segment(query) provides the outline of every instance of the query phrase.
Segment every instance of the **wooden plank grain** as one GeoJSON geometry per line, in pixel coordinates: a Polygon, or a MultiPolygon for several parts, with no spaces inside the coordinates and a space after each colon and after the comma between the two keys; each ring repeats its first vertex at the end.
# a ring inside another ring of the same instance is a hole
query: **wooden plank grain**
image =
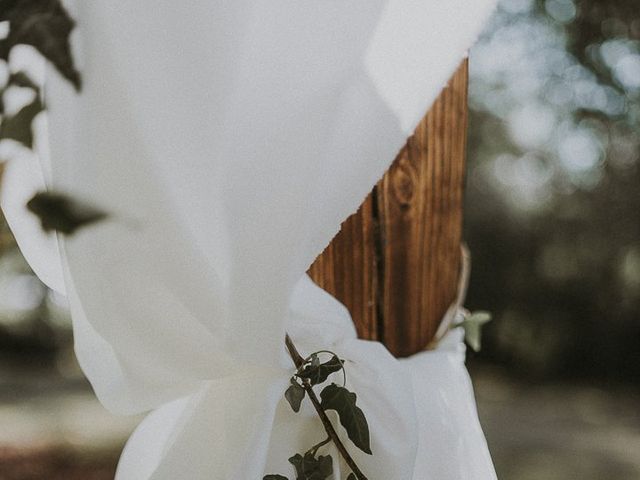
{"type": "Polygon", "coordinates": [[[379,338],[377,319],[377,293],[379,280],[376,271],[376,255],[374,243],[377,237],[375,232],[376,226],[373,220],[374,197],[370,194],[357,212],[344,222],[340,232],[310,268],[308,273],[317,284],[343,302],[350,312],[355,323],[360,338],[375,339],[379,338]]]}
{"type": "Polygon", "coordinates": [[[456,295],[460,263],[463,191],[466,152],[468,63],[465,61],[407,142],[390,169],[356,213],[345,221],[340,232],[308,271],[315,282],[345,304],[351,313],[361,338],[382,340],[396,356],[407,356],[423,349],[433,337],[441,319],[456,295]]]}

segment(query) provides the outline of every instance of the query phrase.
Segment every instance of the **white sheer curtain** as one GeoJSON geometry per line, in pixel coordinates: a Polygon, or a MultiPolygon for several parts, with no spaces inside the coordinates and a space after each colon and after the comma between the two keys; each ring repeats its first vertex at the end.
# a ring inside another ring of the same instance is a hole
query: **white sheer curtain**
{"type": "MultiPolygon", "coordinates": [[[[470,47],[493,7],[494,0],[253,0],[176,2],[167,0],[95,1],[67,3],[78,24],[73,46],[85,83],[80,96],[52,71],[47,83],[50,146],[40,149],[38,158],[17,159],[8,165],[3,186],[3,207],[24,252],[44,281],[67,294],[71,304],[77,356],[102,403],[116,413],[153,411],[130,439],[120,462],[118,480],[260,479],[267,473],[291,474],[287,458],[324,438],[321,426],[310,406],[294,415],[282,397],[293,369],[282,342],[287,330],[303,352],[329,348],[349,361],[349,384],[370,422],[373,457],[353,449],[353,456],[371,480],[486,480],[496,478],[478,422],[459,332],[448,336],[438,350],[397,361],[380,344],[357,340],[348,311],[309,280],[304,272],[382,175],[470,47]],[[87,228],[61,243],[39,232],[23,206],[30,193],[45,185],[110,212],[109,220],[87,228]]],[[[334,452],[336,479],[345,479],[348,473],[334,452]]]]}

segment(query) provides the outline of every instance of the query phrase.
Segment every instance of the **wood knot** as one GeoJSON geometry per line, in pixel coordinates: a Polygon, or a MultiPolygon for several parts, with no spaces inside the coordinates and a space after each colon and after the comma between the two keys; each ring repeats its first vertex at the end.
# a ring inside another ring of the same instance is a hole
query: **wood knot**
{"type": "Polygon", "coordinates": [[[401,162],[390,172],[392,191],[394,196],[400,206],[404,209],[409,208],[413,199],[415,190],[415,176],[412,168],[405,162],[401,162]]]}

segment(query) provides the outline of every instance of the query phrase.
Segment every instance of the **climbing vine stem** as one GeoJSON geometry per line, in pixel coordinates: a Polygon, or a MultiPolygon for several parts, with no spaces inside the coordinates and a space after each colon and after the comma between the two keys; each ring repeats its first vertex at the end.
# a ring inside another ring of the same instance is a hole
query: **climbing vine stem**
{"type": "MultiPolygon", "coordinates": [[[[296,369],[295,373],[291,379],[291,385],[285,393],[285,397],[295,412],[299,412],[303,399],[308,397],[324,428],[327,438],[307,450],[303,455],[299,453],[288,459],[297,472],[296,480],[324,480],[333,476],[333,460],[330,455],[318,455],[318,450],[332,442],[351,472],[346,480],[368,480],[347,449],[327,414],[327,410],[334,410],[352,443],[367,454],[372,454],[370,447],[369,428],[363,411],[356,404],[357,396],[346,388],[346,373],[343,361],[333,352],[326,350],[317,351],[305,358],[300,354],[289,335],[285,339],[285,345],[296,369]],[[327,381],[329,376],[341,371],[343,375],[343,387],[333,383],[325,387],[318,398],[313,388],[327,381]],[[320,363],[320,354],[331,355],[330,360],[320,363]]],[[[266,475],[263,480],[288,480],[281,475],[266,475]]]]}

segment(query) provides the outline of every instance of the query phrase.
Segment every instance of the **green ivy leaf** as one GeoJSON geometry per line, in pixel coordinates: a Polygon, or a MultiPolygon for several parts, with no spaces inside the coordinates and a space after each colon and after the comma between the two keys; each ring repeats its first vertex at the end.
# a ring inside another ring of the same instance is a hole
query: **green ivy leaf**
{"type": "Polygon", "coordinates": [[[335,410],[338,414],[342,425],[345,429],[351,441],[359,448],[367,454],[372,454],[370,447],[370,437],[368,425],[366,418],[363,412],[356,404],[357,398],[356,394],[351,392],[345,388],[332,383],[321,391],[321,405],[324,410],[335,410]]]}
{"type": "Polygon", "coordinates": [[[317,385],[326,381],[330,374],[340,371],[343,367],[343,362],[335,355],[328,361],[321,364],[316,360],[315,362],[313,356],[311,364],[305,366],[297,375],[298,377],[309,380],[312,385],[317,385]]]}
{"type": "Polygon", "coordinates": [[[30,103],[21,108],[14,116],[3,118],[0,124],[0,140],[11,139],[19,142],[29,149],[33,147],[33,139],[32,122],[36,115],[43,110],[43,105],[37,94],[36,98],[30,103]]]}
{"type": "Polygon", "coordinates": [[[86,206],[67,196],[59,193],[39,192],[27,204],[27,208],[34,214],[39,217],[42,227],[46,231],[57,231],[66,234],[74,234],[78,229],[103,220],[108,217],[106,213],[91,207],[86,206]]]}
{"type": "Polygon", "coordinates": [[[301,403],[304,398],[306,393],[303,387],[296,382],[293,378],[291,381],[291,386],[286,390],[285,394],[285,398],[288,402],[293,410],[297,413],[300,411],[301,403]]]}
{"type": "MultiPolygon", "coordinates": [[[[333,475],[333,462],[331,456],[328,455],[324,456],[320,455],[317,460],[317,472],[314,473],[318,478],[318,480],[323,480],[333,475]]],[[[313,473],[312,476],[313,479],[313,473]]]]}
{"type": "Polygon", "coordinates": [[[471,313],[461,322],[465,332],[465,340],[469,347],[478,353],[481,349],[481,342],[482,328],[486,323],[490,322],[492,318],[490,313],[481,311],[471,313]]]}
{"type": "Polygon", "coordinates": [[[327,480],[333,473],[333,462],[331,456],[320,456],[316,459],[312,453],[306,453],[304,456],[297,454],[289,459],[289,462],[294,466],[297,475],[296,480],[327,480]]]}
{"type": "Polygon", "coordinates": [[[72,83],[78,91],[81,87],[81,77],[75,67],[70,49],[69,36],[75,25],[74,21],[69,16],[59,0],[2,0],[0,11],[0,21],[9,21],[9,35],[4,39],[0,40],[0,58],[7,61],[11,50],[15,45],[22,44],[30,45],[37,49],[45,58],[49,60],[64,77],[72,83]]]}
{"type": "Polygon", "coordinates": [[[263,477],[263,480],[288,480],[288,478],[281,475],[273,474],[271,475],[267,475],[263,477]]]}

